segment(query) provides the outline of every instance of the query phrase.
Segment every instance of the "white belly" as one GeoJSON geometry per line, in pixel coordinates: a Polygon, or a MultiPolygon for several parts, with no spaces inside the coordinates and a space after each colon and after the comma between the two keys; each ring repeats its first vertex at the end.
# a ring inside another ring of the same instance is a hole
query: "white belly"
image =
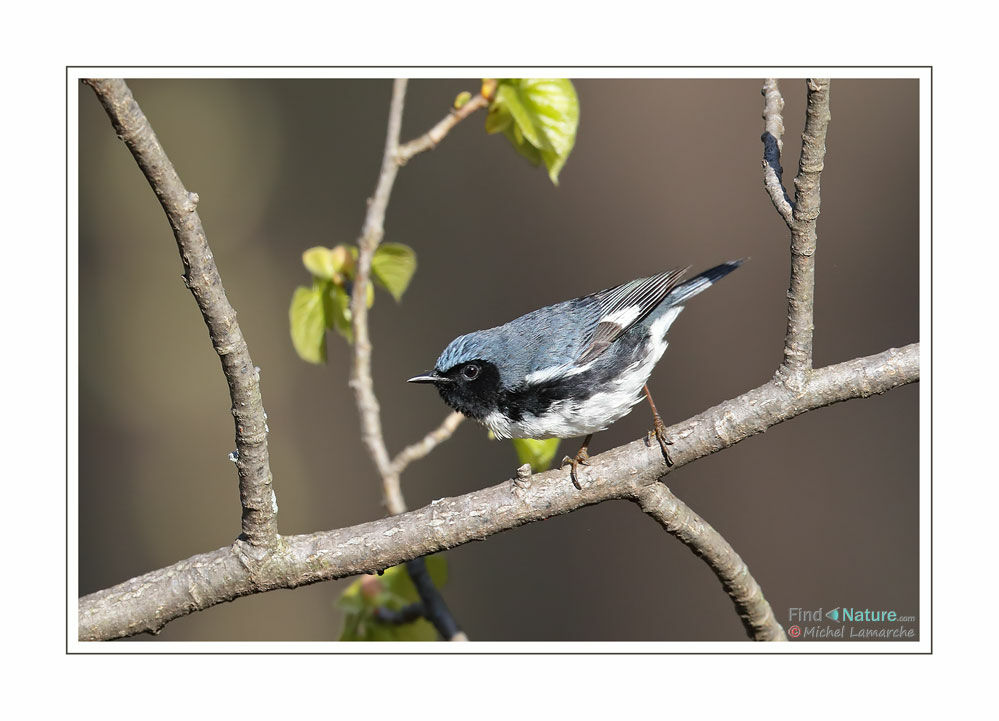
{"type": "Polygon", "coordinates": [[[542,416],[526,414],[518,421],[512,421],[498,412],[490,413],[482,422],[499,438],[567,438],[587,435],[603,430],[629,412],[633,406],[641,400],[643,387],[647,379],[647,374],[636,386],[632,384],[612,390],[598,393],[582,401],[565,400],[554,402],[542,416]]]}

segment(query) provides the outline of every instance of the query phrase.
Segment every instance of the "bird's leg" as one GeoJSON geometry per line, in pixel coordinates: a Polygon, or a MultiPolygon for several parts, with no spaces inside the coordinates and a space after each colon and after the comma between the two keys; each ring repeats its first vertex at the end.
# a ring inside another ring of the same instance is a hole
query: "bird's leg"
{"type": "Polygon", "coordinates": [[[672,445],[672,441],[667,439],[665,426],[657,410],[646,383],[643,389],[652,410],[654,421],[653,429],[650,433],[650,441],[653,434],[657,440],[667,465],[672,467],[673,463],[667,449],[667,445],[672,445]]]}
{"type": "Polygon", "coordinates": [[[570,474],[572,482],[577,489],[581,490],[581,486],[577,477],[577,469],[580,464],[585,465],[589,465],[589,461],[588,446],[594,434],[590,434],[586,436],[580,449],[574,457],[565,456],[562,461],[561,468],[571,464],[571,470],[570,474]]]}

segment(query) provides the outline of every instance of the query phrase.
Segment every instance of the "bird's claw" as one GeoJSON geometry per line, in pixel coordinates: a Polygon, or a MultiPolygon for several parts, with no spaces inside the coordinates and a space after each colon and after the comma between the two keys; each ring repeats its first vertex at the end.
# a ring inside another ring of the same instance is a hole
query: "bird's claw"
{"type": "Polygon", "coordinates": [[[674,443],[666,437],[666,429],[664,424],[658,414],[654,418],[653,430],[649,432],[649,442],[654,435],[658,442],[663,456],[667,466],[672,466],[673,462],[666,447],[674,443]]]}
{"type": "Polygon", "coordinates": [[[577,469],[579,465],[590,465],[589,460],[589,455],[585,446],[573,457],[565,456],[562,461],[560,467],[564,468],[567,464],[571,466],[570,474],[572,482],[577,489],[583,490],[578,480],[577,469]]]}

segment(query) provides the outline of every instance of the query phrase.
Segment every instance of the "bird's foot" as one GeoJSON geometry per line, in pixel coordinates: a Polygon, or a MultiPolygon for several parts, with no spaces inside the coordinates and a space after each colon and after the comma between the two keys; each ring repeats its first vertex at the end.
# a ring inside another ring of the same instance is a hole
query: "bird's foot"
{"type": "Polygon", "coordinates": [[[570,473],[571,479],[575,487],[580,490],[582,489],[577,477],[577,469],[579,465],[589,465],[589,456],[587,448],[584,445],[574,457],[564,456],[560,467],[564,468],[567,465],[571,465],[571,469],[570,473]]]}
{"type": "Polygon", "coordinates": [[[655,413],[653,430],[649,432],[648,441],[651,446],[651,440],[654,436],[658,442],[667,466],[672,466],[673,462],[666,447],[674,443],[666,437],[666,429],[664,424],[659,415],[655,413]]]}

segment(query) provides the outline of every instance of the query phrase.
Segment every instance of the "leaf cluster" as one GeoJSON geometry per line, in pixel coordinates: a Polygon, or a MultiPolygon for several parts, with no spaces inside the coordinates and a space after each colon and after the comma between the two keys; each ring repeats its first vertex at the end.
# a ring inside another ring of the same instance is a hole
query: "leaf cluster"
{"type": "Polygon", "coordinates": [[[572,83],[567,79],[502,79],[497,81],[486,120],[486,131],[491,134],[502,132],[520,154],[535,165],[544,164],[553,183],[558,185],[558,176],[574,145],[579,121],[579,101],[572,83]]]}
{"type": "MultiPolygon", "coordinates": [[[[353,341],[350,305],[358,252],[355,246],[339,245],[334,248],[314,247],[305,251],[302,256],[303,266],[312,273],[312,287],[300,286],[294,292],[289,310],[290,331],[293,344],[298,355],[306,361],[318,364],[325,363],[327,358],[326,330],[334,330],[344,337],[349,344],[353,341]]],[[[382,243],[372,257],[371,274],[376,284],[388,291],[396,301],[400,301],[416,270],[416,255],[412,248],[398,243],[382,243]]],[[[367,285],[367,303],[370,308],[374,301],[374,287],[367,285]]]]}

